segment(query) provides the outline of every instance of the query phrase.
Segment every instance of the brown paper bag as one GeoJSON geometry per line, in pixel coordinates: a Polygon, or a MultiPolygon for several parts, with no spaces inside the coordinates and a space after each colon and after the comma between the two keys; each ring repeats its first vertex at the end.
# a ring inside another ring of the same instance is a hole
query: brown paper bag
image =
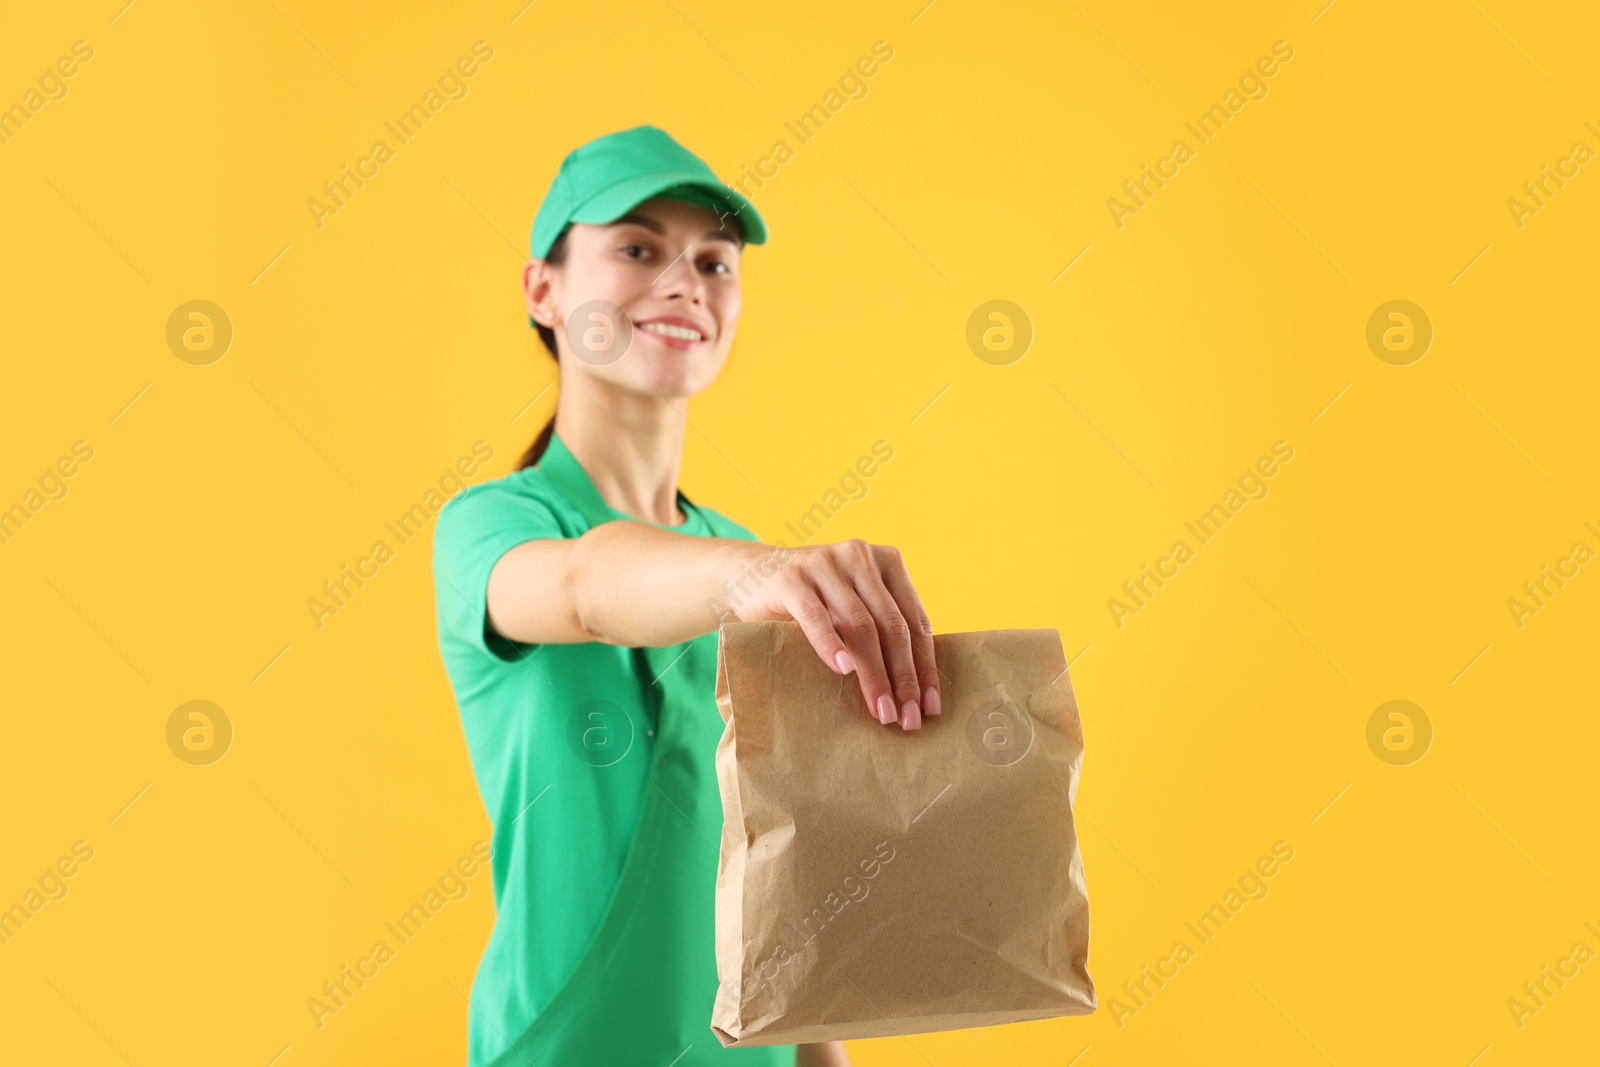
{"type": "Polygon", "coordinates": [[[1089,933],[1086,888],[1071,811],[1084,746],[1060,636],[1054,629],[1010,630],[935,635],[943,713],[911,732],[869,718],[856,679],[827,669],[794,621],[724,623],[720,631],[716,699],[726,725],[715,758],[725,818],[716,895],[716,949],[720,984],[710,1024],[724,1047],[820,1042],[984,1026],[1093,1012],[1097,999],[1086,966],[1089,933]]]}

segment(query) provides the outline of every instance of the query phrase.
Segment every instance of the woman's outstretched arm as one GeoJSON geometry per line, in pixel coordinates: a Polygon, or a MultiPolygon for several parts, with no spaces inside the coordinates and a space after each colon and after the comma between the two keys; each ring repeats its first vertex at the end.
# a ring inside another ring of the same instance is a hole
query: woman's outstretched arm
{"type": "Polygon", "coordinates": [[[640,522],[620,520],[596,526],[575,539],[542,538],[517,545],[498,559],[487,584],[489,621],[502,636],[524,643],[571,643],[593,641],[632,647],[673,645],[715,630],[721,621],[789,619],[799,623],[820,658],[839,674],[856,671],[867,709],[882,723],[899,721],[907,728],[919,727],[921,714],[939,714],[939,679],[934,660],[932,628],[898,550],[857,540],[789,549],[744,540],[690,536],[640,522]]]}
{"type": "Polygon", "coordinates": [[[836,1041],[832,1042],[797,1045],[796,1067],[850,1067],[850,1061],[843,1042],[836,1041]]]}

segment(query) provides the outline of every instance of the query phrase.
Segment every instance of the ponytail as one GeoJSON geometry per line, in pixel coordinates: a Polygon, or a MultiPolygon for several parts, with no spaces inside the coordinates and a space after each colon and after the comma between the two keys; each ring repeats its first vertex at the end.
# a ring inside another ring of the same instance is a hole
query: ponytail
{"type": "Polygon", "coordinates": [[[518,470],[536,465],[548,447],[555,428],[555,419],[553,415],[524,454],[518,466],[518,470]]]}
{"type": "MultiPolygon", "coordinates": [[[[555,429],[555,414],[550,419],[534,440],[521,459],[518,470],[536,465],[546,450],[555,429]]],[[[568,231],[563,231],[553,243],[544,260],[548,265],[557,266],[564,264],[568,231]]],[[[555,333],[552,328],[535,323],[540,338],[555,363],[559,380],[559,357],[555,333]]]]}

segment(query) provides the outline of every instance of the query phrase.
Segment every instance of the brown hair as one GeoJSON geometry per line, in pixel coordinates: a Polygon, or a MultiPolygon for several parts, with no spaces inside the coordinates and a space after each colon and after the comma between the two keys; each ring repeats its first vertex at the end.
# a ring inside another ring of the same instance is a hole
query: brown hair
{"type": "MultiPolygon", "coordinates": [[[[518,470],[535,465],[547,449],[555,428],[555,414],[550,419],[524,454],[519,464],[518,470]]],[[[544,259],[550,265],[559,266],[564,263],[569,230],[564,230],[552,244],[544,259]]],[[[554,330],[547,326],[535,323],[540,339],[559,369],[558,349],[554,330]]]]}

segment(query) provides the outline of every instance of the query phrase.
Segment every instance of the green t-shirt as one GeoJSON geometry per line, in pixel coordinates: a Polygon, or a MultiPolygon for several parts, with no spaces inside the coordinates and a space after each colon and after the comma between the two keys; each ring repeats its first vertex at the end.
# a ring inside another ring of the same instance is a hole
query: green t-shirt
{"type": "MultiPolygon", "coordinates": [[[[469,1018],[470,1063],[486,1063],[520,1035],[575,971],[604,917],[639,822],[650,765],[656,706],[650,685],[697,687],[695,696],[716,717],[714,692],[697,654],[695,671],[666,669],[656,680],[639,650],[597,643],[528,645],[510,641],[492,630],[485,604],[489,574],[501,555],[520,543],[544,537],[575,537],[606,521],[634,518],[611,508],[559,436],[555,434],[537,465],[464,489],[438,515],[434,538],[435,595],[440,649],[458,704],[477,783],[493,826],[492,872],[498,918],[478,970],[469,1018]]],[[[753,533],[711,509],[694,504],[680,491],[678,501],[688,520],[679,526],[657,526],[690,535],[758,540],[753,533]]],[[[708,850],[705,862],[715,866],[715,850],[708,850]]],[[[715,641],[714,631],[695,640],[715,641]]]]}

